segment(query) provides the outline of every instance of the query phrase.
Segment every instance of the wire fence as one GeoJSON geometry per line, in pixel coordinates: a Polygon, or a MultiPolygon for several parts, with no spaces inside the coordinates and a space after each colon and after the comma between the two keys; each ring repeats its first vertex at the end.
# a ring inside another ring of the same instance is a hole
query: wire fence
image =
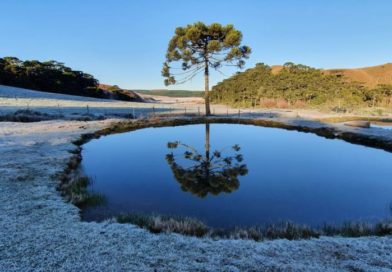
{"type": "MultiPolygon", "coordinates": [[[[28,110],[40,112],[60,117],[85,116],[90,116],[96,118],[108,118],[112,117],[129,118],[147,118],[167,115],[180,116],[205,116],[205,108],[204,104],[179,104],[149,103],[121,102],[117,103],[105,102],[94,103],[84,102],[77,102],[61,101],[49,104],[43,103],[39,104],[35,101],[30,99],[12,103],[4,102],[0,103],[0,114],[4,114],[13,113],[19,110],[28,110]]],[[[268,109],[255,107],[253,108],[230,108],[230,106],[211,104],[211,114],[216,116],[225,117],[235,117],[239,118],[244,117],[292,117],[300,117],[301,109],[268,109]]],[[[391,109],[367,108],[357,110],[356,114],[366,115],[378,117],[387,116],[391,114],[391,109]]]]}

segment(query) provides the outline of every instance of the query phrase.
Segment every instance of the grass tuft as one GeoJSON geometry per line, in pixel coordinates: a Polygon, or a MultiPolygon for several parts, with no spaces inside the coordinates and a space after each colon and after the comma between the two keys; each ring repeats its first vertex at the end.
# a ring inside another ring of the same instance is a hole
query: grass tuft
{"type": "Polygon", "coordinates": [[[70,202],[81,208],[91,206],[95,206],[104,204],[105,200],[104,196],[94,193],[89,192],[87,188],[91,183],[91,179],[85,176],[78,176],[70,181],[63,189],[70,202]]]}
{"type": "Polygon", "coordinates": [[[200,237],[209,237],[215,239],[235,239],[261,241],[279,239],[295,240],[304,239],[318,238],[323,235],[328,236],[356,237],[367,236],[381,236],[392,235],[392,220],[387,220],[373,225],[368,223],[351,222],[343,224],[342,226],[336,226],[326,225],[320,229],[314,229],[308,226],[295,224],[291,222],[282,222],[278,224],[271,224],[262,226],[246,227],[237,227],[233,229],[213,228],[208,226],[199,220],[194,218],[174,216],[152,215],[136,214],[132,213],[118,216],[115,218],[118,223],[124,224],[129,223],[148,230],[153,233],[176,233],[184,235],[200,237]]]}
{"type": "Polygon", "coordinates": [[[177,233],[190,236],[195,236],[200,237],[204,236],[208,233],[209,229],[205,224],[200,221],[196,219],[185,217],[156,216],[150,215],[128,214],[124,215],[117,216],[117,222],[122,223],[128,223],[133,224],[150,231],[153,233],[177,233]]]}

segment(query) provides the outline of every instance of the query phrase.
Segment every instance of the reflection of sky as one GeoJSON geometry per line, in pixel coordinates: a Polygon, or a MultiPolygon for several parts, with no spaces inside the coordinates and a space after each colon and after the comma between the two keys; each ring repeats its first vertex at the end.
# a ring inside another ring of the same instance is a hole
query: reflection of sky
{"type": "Polygon", "coordinates": [[[167,142],[179,140],[196,148],[200,153],[204,153],[205,125],[144,129],[133,132],[113,135],[94,140],[84,146],[82,165],[87,175],[96,179],[92,189],[105,195],[108,201],[107,207],[89,210],[85,215],[91,219],[101,213],[116,214],[123,212],[141,212],[170,214],[197,217],[214,226],[249,225],[285,220],[316,225],[326,221],[330,223],[340,223],[347,220],[375,220],[389,215],[389,206],[392,199],[392,154],[384,151],[351,144],[338,140],[328,140],[309,133],[302,133],[278,129],[241,125],[212,124],[210,130],[211,151],[239,144],[249,171],[248,175],[240,178],[240,188],[230,194],[222,194],[201,199],[189,193],[181,191],[180,184],[175,180],[165,157],[168,152],[167,142]]]}
{"type": "Polygon", "coordinates": [[[371,124],[371,127],[374,128],[379,128],[391,130],[392,128],[392,124],[381,125],[377,124],[371,124]]]}

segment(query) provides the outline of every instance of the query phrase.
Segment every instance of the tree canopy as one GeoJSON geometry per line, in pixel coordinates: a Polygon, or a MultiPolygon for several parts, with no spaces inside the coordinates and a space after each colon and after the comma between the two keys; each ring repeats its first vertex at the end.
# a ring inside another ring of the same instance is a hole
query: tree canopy
{"type": "Polygon", "coordinates": [[[80,71],[75,71],[60,62],[54,61],[48,61],[42,62],[35,60],[22,61],[14,57],[6,57],[4,58],[0,58],[0,84],[20,87],[44,91],[47,91],[61,93],[66,93],[85,96],[104,97],[103,92],[98,91],[98,80],[91,75],[80,71]]]}
{"type": "Polygon", "coordinates": [[[218,69],[225,65],[233,65],[242,68],[244,65],[244,59],[248,58],[251,52],[250,46],[241,45],[242,39],[242,33],[231,25],[222,26],[219,22],[208,25],[200,22],[176,28],[175,33],[169,43],[166,55],[166,60],[163,65],[162,76],[165,77],[165,85],[178,84],[183,83],[191,79],[200,72],[204,71],[205,87],[206,114],[209,115],[209,68],[218,69]]]}
{"type": "Polygon", "coordinates": [[[121,89],[111,90],[100,89],[98,80],[91,75],[83,72],[74,70],[60,62],[54,60],[42,62],[35,60],[30,60],[22,61],[15,57],[5,57],[0,59],[0,84],[5,85],[31,89],[41,91],[93,97],[100,98],[110,98],[129,101],[134,100],[141,100],[141,98],[121,89]]]}

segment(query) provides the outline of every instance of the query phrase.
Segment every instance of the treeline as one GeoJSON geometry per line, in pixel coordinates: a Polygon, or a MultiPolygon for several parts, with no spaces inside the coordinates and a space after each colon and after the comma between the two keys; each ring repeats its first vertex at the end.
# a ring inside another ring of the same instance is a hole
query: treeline
{"type": "Polygon", "coordinates": [[[357,82],[350,82],[338,75],[327,75],[321,70],[313,68],[300,64],[286,63],[279,72],[273,72],[271,67],[264,64],[257,64],[255,67],[239,73],[219,83],[213,87],[211,94],[211,100],[215,103],[222,103],[240,107],[250,107],[254,106],[269,107],[292,107],[325,106],[332,108],[334,110],[345,110],[360,106],[390,106],[392,103],[392,85],[381,85],[374,89],[370,89],[357,82]]]}
{"type": "Polygon", "coordinates": [[[49,92],[66,94],[99,98],[105,98],[132,101],[133,98],[119,91],[109,91],[99,88],[99,82],[91,75],[80,71],[76,71],[66,66],[62,62],[52,61],[54,60],[42,62],[35,60],[30,60],[22,61],[15,57],[5,57],[0,59],[0,85],[5,85],[49,92]]]}

